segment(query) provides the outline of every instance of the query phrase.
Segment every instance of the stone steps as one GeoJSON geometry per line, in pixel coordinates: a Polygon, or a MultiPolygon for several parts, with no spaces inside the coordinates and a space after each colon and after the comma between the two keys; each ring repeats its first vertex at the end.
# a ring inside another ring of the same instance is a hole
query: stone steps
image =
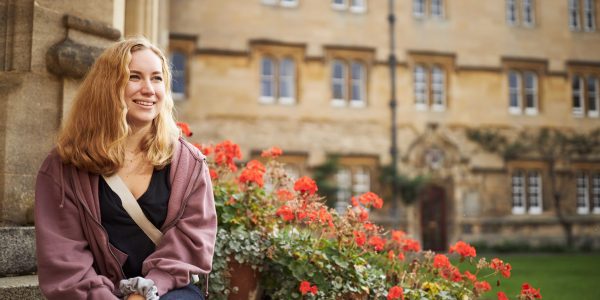
{"type": "Polygon", "coordinates": [[[45,299],[42,295],[38,287],[38,279],[37,275],[23,275],[25,276],[4,277],[0,279],[0,299],[13,300],[43,300],[45,299]]]}

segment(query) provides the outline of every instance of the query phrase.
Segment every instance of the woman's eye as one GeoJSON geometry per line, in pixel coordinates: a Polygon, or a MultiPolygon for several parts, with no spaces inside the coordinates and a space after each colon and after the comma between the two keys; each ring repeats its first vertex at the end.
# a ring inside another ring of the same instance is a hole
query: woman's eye
{"type": "Polygon", "coordinates": [[[140,79],[139,75],[133,74],[131,75],[130,75],[129,79],[132,80],[136,80],[140,79]]]}
{"type": "Polygon", "coordinates": [[[163,81],[163,78],[160,76],[156,76],[152,78],[155,80],[158,81],[163,81]]]}

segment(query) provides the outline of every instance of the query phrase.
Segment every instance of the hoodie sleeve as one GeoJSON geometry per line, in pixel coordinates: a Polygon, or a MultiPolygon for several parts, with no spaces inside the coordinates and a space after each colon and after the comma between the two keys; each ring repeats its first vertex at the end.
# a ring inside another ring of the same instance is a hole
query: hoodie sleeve
{"type": "Polygon", "coordinates": [[[142,273],[145,277],[154,281],[161,295],[175,288],[182,287],[190,283],[190,274],[206,274],[211,271],[216,235],[217,221],[212,187],[208,167],[205,162],[198,162],[199,170],[197,174],[197,179],[193,182],[192,189],[187,199],[183,213],[175,225],[166,231],[155,252],[146,259],[143,265],[142,273]]]}
{"type": "Polygon", "coordinates": [[[88,242],[84,235],[80,221],[80,214],[77,207],[71,198],[66,196],[63,186],[58,182],[62,176],[58,163],[53,164],[55,168],[50,167],[48,158],[38,173],[35,192],[35,218],[36,246],[39,280],[40,288],[47,299],[119,299],[111,292],[115,287],[107,277],[98,275],[93,268],[93,256],[88,247],[88,242]]]}

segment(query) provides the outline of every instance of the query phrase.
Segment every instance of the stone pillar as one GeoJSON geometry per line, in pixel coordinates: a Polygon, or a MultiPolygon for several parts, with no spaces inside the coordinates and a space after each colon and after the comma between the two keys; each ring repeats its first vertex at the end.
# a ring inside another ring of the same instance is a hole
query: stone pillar
{"type": "Polygon", "coordinates": [[[168,44],[168,15],[169,1],[153,0],[126,0],[125,11],[125,22],[124,33],[126,37],[133,36],[142,35],[165,51],[168,44]]]}

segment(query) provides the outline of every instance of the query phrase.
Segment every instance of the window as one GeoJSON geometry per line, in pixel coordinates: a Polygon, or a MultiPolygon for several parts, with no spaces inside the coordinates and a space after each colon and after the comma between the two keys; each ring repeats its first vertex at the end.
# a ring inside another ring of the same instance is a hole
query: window
{"type": "Polygon", "coordinates": [[[525,214],[526,212],[529,214],[541,214],[543,210],[543,200],[542,180],[540,171],[536,170],[532,170],[527,172],[523,170],[515,170],[512,175],[512,214],[525,214]]]}
{"type": "Polygon", "coordinates": [[[432,104],[433,110],[439,111],[443,111],[445,108],[445,104],[444,85],[445,87],[444,78],[444,73],[442,69],[435,65],[432,69],[432,100],[432,104]]]}
{"type": "Polygon", "coordinates": [[[599,117],[600,114],[599,105],[600,107],[599,82],[597,75],[590,75],[586,76],[581,74],[576,74],[572,76],[571,84],[572,92],[572,111],[575,116],[599,117]]]}
{"type": "Polygon", "coordinates": [[[295,94],[296,90],[295,83],[296,73],[294,60],[290,58],[284,58],[279,61],[272,57],[264,56],[261,59],[260,76],[261,86],[260,103],[275,103],[277,101],[282,104],[295,104],[295,94]]]}
{"type": "Polygon", "coordinates": [[[299,0],[262,0],[263,5],[264,4],[271,5],[279,5],[283,7],[294,7],[298,6],[299,2],[299,0]]]}
{"type": "Polygon", "coordinates": [[[444,17],[444,0],[413,0],[413,16],[419,19],[424,18],[429,15],[434,18],[443,19],[444,17]]]}
{"type": "Polygon", "coordinates": [[[538,112],[538,78],[536,73],[531,71],[524,71],[522,72],[514,70],[510,70],[508,73],[509,99],[509,113],[514,114],[521,114],[524,110],[526,115],[536,115],[538,112]],[[525,99],[525,103],[522,103],[522,99],[525,99]]]}
{"type": "Polygon", "coordinates": [[[569,0],[569,28],[573,31],[579,31],[583,26],[583,30],[587,32],[591,32],[595,31],[595,5],[596,5],[594,0],[569,0]],[[583,16],[583,20],[581,19],[583,16]]]}
{"type": "Polygon", "coordinates": [[[432,17],[443,18],[444,16],[443,0],[431,0],[431,13],[432,17]]]}
{"type": "Polygon", "coordinates": [[[516,0],[507,0],[506,3],[506,20],[509,25],[513,25],[517,24],[517,13],[516,0]]]}
{"type": "Polygon", "coordinates": [[[421,18],[425,16],[425,0],[413,0],[413,16],[418,17],[416,18],[421,18]]]}
{"type": "Polygon", "coordinates": [[[446,86],[445,71],[440,65],[433,65],[430,69],[422,65],[416,65],[414,69],[414,86],[415,106],[417,110],[427,110],[430,105],[433,111],[444,111],[446,107],[446,95],[445,90],[446,86]]]}
{"type": "Polygon", "coordinates": [[[337,59],[332,61],[331,76],[332,98],[332,105],[338,107],[348,106],[355,107],[364,107],[366,104],[366,67],[362,62],[354,61],[347,62],[337,59]]]}
{"type": "Polygon", "coordinates": [[[421,65],[417,65],[414,70],[414,83],[415,103],[417,110],[426,110],[427,106],[428,99],[427,78],[426,69],[421,65]]]}
{"type": "Polygon", "coordinates": [[[532,0],[522,0],[523,21],[523,25],[528,26],[533,26],[534,24],[534,1],[532,0]]]}
{"type": "Polygon", "coordinates": [[[595,13],[594,9],[595,1],[591,0],[584,0],[584,30],[590,32],[594,31],[595,29],[595,13]]]}
{"type": "Polygon", "coordinates": [[[507,24],[513,26],[521,24],[526,27],[533,27],[535,24],[535,0],[506,0],[506,20],[507,24]]]}
{"type": "Polygon", "coordinates": [[[185,97],[186,83],[186,75],[185,71],[186,67],[186,54],[176,51],[171,54],[172,72],[172,95],[174,100],[182,99],[185,97]]]}
{"type": "Polygon", "coordinates": [[[589,198],[588,181],[589,179],[587,173],[579,173],[576,178],[576,188],[577,210],[577,214],[589,214],[589,198]]]}
{"type": "Polygon", "coordinates": [[[364,166],[356,166],[350,167],[346,166],[339,168],[336,174],[336,180],[337,188],[335,209],[340,213],[344,213],[350,202],[352,196],[357,196],[365,193],[371,191],[371,175],[368,167],[364,166]]]}
{"type": "Polygon", "coordinates": [[[579,30],[580,28],[580,15],[579,0],[569,0],[569,8],[568,6],[569,12],[569,26],[571,30],[579,30]]]}
{"type": "Polygon", "coordinates": [[[333,9],[338,10],[348,10],[355,13],[364,13],[366,10],[366,0],[332,0],[331,4],[333,9]]]}
{"type": "Polygon", "coordinates": [[[593,177],[592,186],[592,190],[593,208],[592,212],[595,214],[600,214],[600,173],[596,173],[593,177]]]}

